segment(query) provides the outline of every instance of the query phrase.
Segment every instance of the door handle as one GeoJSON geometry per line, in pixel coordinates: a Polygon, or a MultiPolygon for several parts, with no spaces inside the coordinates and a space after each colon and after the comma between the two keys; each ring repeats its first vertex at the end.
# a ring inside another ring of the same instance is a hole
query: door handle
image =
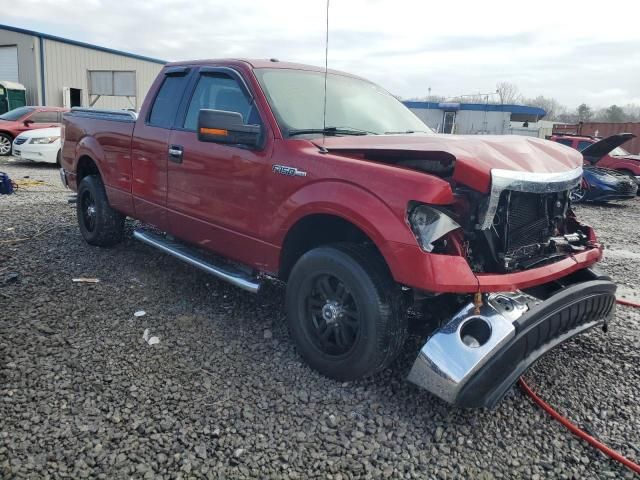
{"type": "Polygon", "coordinates": [[[168,149],[168,160],[169,160],[176,163],[182,163],[183,157],[183,146],[179,145],[170,145],[168,149]]]}

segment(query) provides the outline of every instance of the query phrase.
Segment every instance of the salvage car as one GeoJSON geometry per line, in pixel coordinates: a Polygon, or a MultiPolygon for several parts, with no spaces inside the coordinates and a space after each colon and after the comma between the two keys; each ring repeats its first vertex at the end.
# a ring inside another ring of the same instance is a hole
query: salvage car
{"type": "Polygon", "coordinates": [[[627,200],[636,198],[638,190],[637,178],[624,171],[606,168],[602,166],[615,150],[621,149],[621,145],[636,136],[629,133],[611,135],[596,142],[588,143],[581,151],[585,162],[582,183],[571,191],[571,198],[574,203],[586,201],[599,202],[606,202],[612,200],[627,200]]]}
{"type": "Polygon", "coordinates": [[[607,202],[613,200],[628,200],[635,199],[638,191],[638,184],[631,178],[628,175],[620,173],[614,170],[595,167],[585,167],[581,184],[571,191],[571,199],[573,203],[588,202],[607,202]]]}
{"type": "Polygon", "coordinates": [[[34,106],[26,106],[17,108],[0,115],[0,156],[6,156],[11,154],[12,150],[12,142],[19,134],[30,130],[43,128],[60,127],[63,112],[68,111],[66,108],[34,106]]]}
{"type": "Polygon", "coordinates": [[[13,143],[13,156],[25,160],[55,164],[59,164],[61,155],[61,127],[53,127],[51,128],[45,128],[24,132],[17,136],[13,143]]]}
{"type": "Polygon", "coordinates": [[[123,240],[125,216],[132,217],[154,228],[139,227],[132,233],[136,239],[248,291],[256,293],[264,280],[275,276],[286,283],[285,306],[292,339],[305,362],[324,375],[342,381],[365,377],[388,367],[406,343],[408,307],[422,305],[429,330],[408,379],[452,404],[468,407],[494,407],[521,374],[541,356],[564,341],[613,317],[616,284],[592,268],[603,254],[593,228],[580,222],[570,207],[569,192],[581,182],[583,155],[547,140],[516,136],[455,136],[434,134],[410,111],[383,88],[354,75],[310,66],[264,60],[208,60],[167,64],[158,75],[137,116],[124,111],[76,109],[65,115],[61,180],[77,194],[76,208],[80,233],[89,244],[107,247],[123,240]]]}
{"type": "MultiPolygon", "coordinates": [[[[640,182],[640,155],[634,155],[630,153],[621,146],[636,136],[630,133],[623,133],[613,135],[604,139],[595,136],[560,134],[552,135],[549,139],[575,149],[582,152],[586,149],[604,140],[610,139],[605,144],[601,144],[597,147],[599,151],[592,150],[591,156],[597,159],[598,167],[614,170],[627,175],[640,182]]],[[[590,164],[595,162],[584,160],[590,164]]]]}

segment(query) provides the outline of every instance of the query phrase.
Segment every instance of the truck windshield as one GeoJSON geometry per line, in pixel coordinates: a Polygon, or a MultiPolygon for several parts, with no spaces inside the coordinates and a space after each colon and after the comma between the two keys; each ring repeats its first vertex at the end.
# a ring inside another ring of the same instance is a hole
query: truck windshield
{"type": "Polygon", "coordinates": [[[381,87],[364,80],[344,75],[328,73],[327,81],[326,122],[323,123],[325,72],[265,68],[255,70],[256,75],[284,134],[289,136],[302,134],[317,135],[327,134],[340,135],[392,134],[409,133],[433,133],[423,122],[399,101],[381,87]]]}
{"type": "Polygon", "coordinates": [[[25,115],[35,110],[35,108],[29,107],[20,107],[9,111],[1,115],[0,116],[0,120],[11,121],[15,121],[19,119],[25,115]]]}

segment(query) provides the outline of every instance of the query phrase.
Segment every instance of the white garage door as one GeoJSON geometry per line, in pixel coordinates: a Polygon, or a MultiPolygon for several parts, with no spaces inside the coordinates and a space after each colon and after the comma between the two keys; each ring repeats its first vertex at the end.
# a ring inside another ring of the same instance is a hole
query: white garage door
{"type": "Polygon", "coordinates": [[[0,46],[0,80],[19,82],[17,48],[16,46],[0,46]]]}

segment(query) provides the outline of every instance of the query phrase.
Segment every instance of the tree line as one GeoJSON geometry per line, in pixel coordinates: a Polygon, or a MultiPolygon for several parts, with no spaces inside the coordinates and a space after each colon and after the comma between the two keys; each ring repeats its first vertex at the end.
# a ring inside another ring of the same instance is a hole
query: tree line
{"type": "Polygon", "coordinates": [[[589,122],[611,122],[615,123],[632,122],[640,122],[640,105],[633,103],[622,105],[613,104],[608,107],[595,109],[584,102],[574,109],[570,109],[554,98],[539,95],[533,98],[528,98],[521,94],[517,86],[509,82],[498,82],[495,92],[484,94],[455,96],[457,97],[428,96],[410,99],[419,101],[440,102],[481,103],[496,104],[519,104],[542,108],[546,113],[545,119],[568,123],[589,122]]]}

